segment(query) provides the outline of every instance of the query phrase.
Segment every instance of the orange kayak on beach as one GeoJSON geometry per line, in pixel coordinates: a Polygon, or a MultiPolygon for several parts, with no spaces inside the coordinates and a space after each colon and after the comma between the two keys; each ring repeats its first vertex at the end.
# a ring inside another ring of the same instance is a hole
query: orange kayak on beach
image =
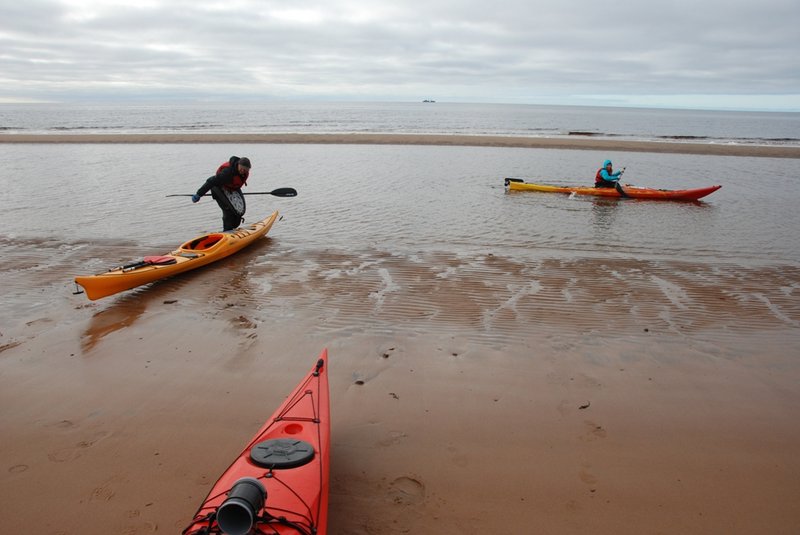
{"type": "Polygon", "coordinates": [[[227,257],[239,251],[267,233],[278,217],[277,211],[264,219],[231,231],[205,234],[184,243],[176,250],[167,255],[156,257],[145,257],[142,261],[120,266],[100,274],[76,277],[75,282],[82,287],[90,300],[95,300],[197,268],[227,257]]]}
{"type": "Polygon", "coordinates": [[[329,476],[330,431],[329,383],[327,369],[327,350],[323,350],[314,366],[283,403],[258,432],[214,485],[193,518],[192,523],[183,531],[183,535],[202,535],[222,533],[230,535],[244,535],[252,533],[325,535],[327,531],[329,476]]]}
{"type": "Polygon", "coordinates": [[[722,185],[716,185],[703,188],[680,190],[671,190],[644,188],[627,185],[620,185],[623,193],[614,188],[580,187],[546,185],[533,183],[526,183],[523,179],[511,178],[505,178],[505,184],[508,190],[519,191],[529,191],[548,192],[621,198],[625,197],[639,199],[686,201],[696,201],[720,189],[722,185]]]}

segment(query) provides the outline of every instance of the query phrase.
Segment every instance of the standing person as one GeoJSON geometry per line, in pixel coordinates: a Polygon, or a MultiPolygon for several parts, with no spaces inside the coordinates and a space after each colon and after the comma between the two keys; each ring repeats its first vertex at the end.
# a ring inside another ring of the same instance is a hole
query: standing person
{"type": "Polygon", "coordinates": [[[602,167],[597,171],[595,179],[595,187],[601,187],[616,188],[620,177],[624,171],[624,167],[621,171],[613,172],[613,166],[611,160],[605,160],[602,167]]]}
{"type": "Polygon", "coordinates": [[[192,198],[193,203],[198,202],[202,196],[210,190],[212,195],[222,210],[223,214],[223,232],[235,229],[241,224],[246,208],[244,197],[240,188],[245,185],[251,168],[250,160],[246,157],[240,158],[236,156],[232,156],[229,161],[222,164],[213,176],[209,177],[192,198]]]}

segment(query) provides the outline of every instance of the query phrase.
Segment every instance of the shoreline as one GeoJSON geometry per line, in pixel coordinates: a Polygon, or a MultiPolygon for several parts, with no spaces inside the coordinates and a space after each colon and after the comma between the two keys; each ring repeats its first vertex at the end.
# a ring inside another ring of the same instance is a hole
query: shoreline
{"type": "Polygon", "coordinates": [[[663,153],[746,157],[800,158],[800,147],[788,146],[723,145],[696,143],[578,138],[551,138],[475,135],[421,134],[306,134],[292,133],[270,134],[258,133],[236,134],[217,133],[189,134],[170,133],[166,134],[0,134],[0,144],[171,144],[221,143],[240,144],[244,143],[267,144],[356,144],[379,145],[418,145],[553,149],[568,150],[585,150],[663,153]]]}

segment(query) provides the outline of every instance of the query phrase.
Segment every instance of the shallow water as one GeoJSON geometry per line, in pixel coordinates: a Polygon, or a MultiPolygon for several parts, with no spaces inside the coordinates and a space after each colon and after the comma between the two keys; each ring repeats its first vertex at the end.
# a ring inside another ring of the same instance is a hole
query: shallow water
{"type": "MultiPolygon", "coordinates": [[[[431,329],[451,313],[436,290],[444,284],[454,284],[452,311],[471,301],[471,315],[441,324],[445,331],[457,324],[488,340],[509,339],[519,324],[496,321],[490,315],[507,313],[540,324],[549,316],[566,318],[582,306],[590,324],[600,318],[594,303],[605,302],[612,293],[638,295],[630,303],[612,301],[630,324],[646,324],[654,318],[668,329],[687,313],[675,295],[688,295],[693,325],[703,324],[703,314],[718,314],[706,302],[709,290],[751,315],[767,317],[752,324],[797,327],[796,268],[800,259],[799,160],[636,153],[601,154],[590,151],[413,146],[319,145],[54,145],[0,146],[0,161],[8,172],[1,177],[5,208],[0,216],[5,301],[0,320],[6,326],[25,324],[40,315],[56,295],[69,307],[75,275],[96,273],[149,254],[164,254],[202,232],[221,230],[220,210],[210,198],[193,205],[187,197],[165,197],[169,194],[194,192],[219,163],[233,152],[251,157],[254,165],[247,190],[266,191],[286,186],[298,189],[298,197],[249,196],[247,218],[254,221],[277,209],[283,215],[270,232],[268,245],[255,247],[235,263],[235,269],[257,274],[242,294],[254,308],[272,306],[284,296],[295,297],[295,306],[310,307],[336,325],[358,323],[378,331],[405,323],[413,330],[431,329]],[[507,192],[502,184],[505,175],[563,184],[590,183],[594,165],[605,157],[613,157],[633,184],[655,187],[688,188],[720,183],[724,187],[699,203],[603,199],[531,192],[507,192]],[[342,275],[342,284],[357,284],[359,299],[337,308],[336,283],[330,295],[321,296],[309,290],[342,275]],[[32,174],[34,186],[22,188],[14,177],[32,174]],[[590,285],[594,288],[577,301],[570,299],[590,285]],[[435,297],[411,291],[426,286],[435,297]],[[594,281],[617,280],[611,289],[594,281]],[[543,308],[541,299],[549,294],[552,306],[543,308]],[[373,306],[369,320],[357,318],[373,306]],[[302,294],[317,295],[309,303],[302,294]]],[[[552,321],[553,330],[564,330],[560,321],[552,321]]],[[[724,329],[731,318],[714,323],[724,329]]],[[[581,333],[590,327],[574,325],[581,333]]]]}
{"type": "Polygon", "coordinates": [[[193,193],[230,153],[247,155],[255,162],[247,191],[263,191],[288,186],[298,189],[299,197],[249,196],[247,218],[253,221],[278,208],[284,218],[271,233],[292,247],[362,249],[366,248],[407,253],[423,250],[502,253],[522,257],[597,255],[768,263],[800,261],[800,215],[800,164],[797,160],[637,153],[602,154],[590,151],[456,147],[313,145],[99,145],[36,145],[0,146],[4,208],[0,217],[2,235],[13,241],[58,240],[77,248],[91,243],[134,244],[149,252],[175,246],[201,232],[221,226],[220,211],[210,197],[193,206],[187,197],[166,198],[171,193],[193,193]],[[608,156],[626,168],[625,181],[641,186],[680,189],[720,184],[724,187],[699,203],[613,200],[527,192],[505,192],[502,179],[507,176],[560,184],[591,184],[595,168],[608,156]]]}

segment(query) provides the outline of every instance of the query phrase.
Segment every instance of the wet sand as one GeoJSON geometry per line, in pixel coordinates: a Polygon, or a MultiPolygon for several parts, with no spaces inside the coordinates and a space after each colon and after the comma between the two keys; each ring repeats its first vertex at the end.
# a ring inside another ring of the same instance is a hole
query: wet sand
{"type": "Polygon", "coordinates": [[[474,146],[524,148],[565,149],[688,154],[783,158],[800,158],[800,148],[796,146],[715,144],[683,142],[627,141],[580,136],[555,138],[424,134],[218,134],[203,134],[0,134],[0,143],[214,143],[224,143],[347,144],[433,145],[446,146],[474,146]]]}
{"type": "Polygon", "coordinates": [[[70,293],[67,277],[104,250],[91,244],[53,261],[45,247],[30,247],[0,259],[6,290],[0,351],[1,454],[0,491],[6,533],[77,534],[180,533],[217,477],[325,347],[330,351],[332,425],[331,534],[589,533],[790,534],[800,527],[800,423],[800,366],[800,267],[600,258],[521,260],[492,254],[421,253],[413,258],[368,251],[282,249],[279,224],[269,238],[218,265],[97,302],[70,293]]]}

